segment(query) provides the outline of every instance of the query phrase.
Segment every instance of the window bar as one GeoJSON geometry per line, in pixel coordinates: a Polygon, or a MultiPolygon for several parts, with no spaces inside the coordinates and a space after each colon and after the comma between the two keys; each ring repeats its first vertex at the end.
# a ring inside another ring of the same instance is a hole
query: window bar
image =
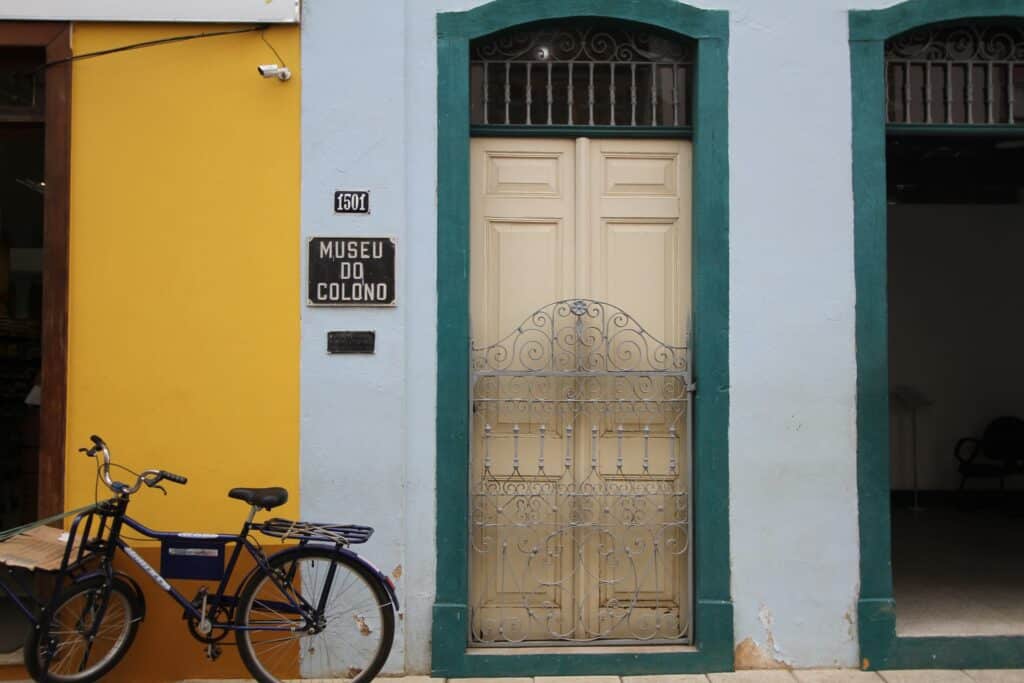
{"type": "Polygon", "coordinates": [[[565,430],[566,440],[564,458],[564,469],[567,471],[571,470],[572,466],[572,457],[574,449],[573,440],[573,425],[566,425],[565,430]]]}
{"type": "Polygon", "coordinates": [[[642,465],[644,474],[649,474],[649,463],[650,465],[649,453],[650,425],[644,425],[643,432],[643,463],[642,465]]]}
{"type": "Polygon", "coordinates": [[[903,85],[904,115],[904,123],[911,123],[911,112],[912,92],[910,84],[911,82],[911,73],[912,63],[908,61],[904,63],[904,81],[903,85]]]}
{"type": "Polygon", "coordinates": [[[893,65],[890,61],[886,61],[884,72],[884,80],[885,84],[884,88],[885,98],[885,117],[886,123],[892,123],[892,112],[894,111],[891,94],[893,78],[892,74],[894,69],[893,65]]]}
{"type": "Polygon", "coordinates": [[[492,434],[492,426],[489,424],[484,424],[484,472],[489,474],[492,464],[492,460],[490,448],[490,441],[492,434]]]}
{"type": "Polygon", "coordinates": [[[932,84],[932,66],[931,62],[924,62],[925,74],[925,123],[932,123],[932,105],[933,101],[932,84]]]}
{"type": "Polygon", "coordinates": [[[994,123],[994,105],[993,82],[992,73],[993,67],[991,62],[985,64],[986,80],[985,86],[986,112],[986,123],[994,123]]]}
{"type": "Polygon", "coordinates": [[[679,126],[679,109],[678,105],[679,101],[678,90],[678,64],[672,64],[672,86],[673,108],[673,126],[679,126]]]}
{"type": "Polygon", "coordinates": [[[615,91],[615,62],[609,64],[610,80],[609,92],[610,94],[610,125],[614,126],[616,124],[615,117],[616,94],[615,91]]]}
{"type": "Polygon", "coordinates": [[[623,463],[623,448],[624,428],[621,424],[616,427],[617,437],[617,450],[616,469],[618,473],[622,473],[623,463]]]}
{"type": "Polygon", "coordinates": [[[968,124],[973,123],[973,62],[965,62],[966,66],[966,93],[967,113],[966,120],[968,124]]]}
{"type": "Polygon", "coordinates": [[[650,125],[654,126],[657,125],[656,117],[657,109],[657,63],[651,63],[651,106],[652,108],[650,125]]]}
{"type": "Polygon", "coordinates": [[[573,126],[574,122],[573,112],[574,106],[574,99],[573,94],[574,86],[573,82],[574,72],[574,63],[570,62],[567,64],[568,72],[568,124],[573,126]]]}
{"type": "Polygon", "coordinates": [[[489,81],[488,79],[490,63],[484,60],[483,65],[483,124],[489,124],[489,81]]]}
{"type": "Polygon", "coordinates": [[[637,93],[636,82],[636,63],[630,63],[631,73],[631,83],[630,87],[631,105],[631,126],[636,126],[637,93]]]}
{"type": "Polygon", "coordinates": [[[505,106],[505,120],[504,122],[507,126],[510,122],[510,103],[511,99],[510,94],[510,71],[511,63],[506,61],[505,66],[504,102],[505,106]]]}
{"type": "Polygon", "coordinates": [[[544,473],[545,465],[544,452],[544,448],[546,433],[546,425],[542,423],[539,427],[539,444],[538,467],[538,473],[544,473]]]}
{"type": "Polygon", "coordinates": [[[552,125],[552,103],[553,99],[552,76],[552,69],[553,65],[552,62],[548,62],[547,67],[547,85],[546,89],[547,103],[547,124],[552,125]]]}
{"type": "Polygon", "coordinates": [[[594,89],[595,91],[594,82],[594,62],[589,62],[589,69],[588,96],[589,125],[594,125],[594,112],[595,96],[594,89]]]}
{"type": "Polygon", "coordinates": [[[518,424],[514,424],[512,429],[513,435],[513,457],[512,464],[514,473],[519,471],[519,443],[520,427],[518,424]]]}
{"type": "Polygon", "coordinates": [[[1015,89],[1014,78],[1015,64],[1011,62],[1007,64],[1007,79],[1008,117],[1008,123],[1013,124],[1015,123],[1015,89]]]}
{"type": "Polygon", "coordinates": [[[670,427],[670,447],[669,468],[670,474],[674,475],[677,474],[677,456],[676,452],[677,430],[674,425],[670,427]]]}
{"type": "Polygon", "coordinates": [[[944,64],[945,74],[945,91],[944,95],[945,101],[945,119],[944,123],[952,123],[953,119],[952,112],[953,99],[952,90],[952,65],[949,61],[944,64]]]}
{"type": "Polygon", "coordinates": [[[531,112],[532,104],[532,63],[526,61],[525,65],[526,71],[526,124],[531,126],[532,122],[531,112]]]}

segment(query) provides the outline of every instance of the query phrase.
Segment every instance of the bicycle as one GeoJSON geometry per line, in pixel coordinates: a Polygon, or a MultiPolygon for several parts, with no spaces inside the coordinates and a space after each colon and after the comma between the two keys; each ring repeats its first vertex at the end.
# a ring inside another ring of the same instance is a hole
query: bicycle
{"type": "Polygon", "coordinates": [[[165,593],[182,606],[190,634],[203,645],[210,660],[218,658],[225,638],[232,633],[248,671],[261,683],[278,683],[284,678],[341,676],[360,683],[374,679],[386,661],[393,641],[398,599],[392,580],[347,546],[368,541],[374,530],[365,526],[310,523],[274,518],[261,522],[253,521],[259,510],[270,510],[288,501],[284,488],[233,488],[228,495],[252,506],[238,535],[153,531],[125,514],[130,498],[144,485],[166,491],[161,482],[187,484],[185,477],[155,468],[137,473],[134,485],[112,480],[110,450],[101,438],[92,435],[92,448],[79,450],[91,457],[103,454],[96,475],[115,495],[76,515],[71,525],[53,596],[47,601],[23,599],[1,578],[0,586],[33,624],[24,648],[26,668],[35,680],[74,683],[97,680],[116,666],[130,648],[146,609],[141,587],[129,576],[113,568],[113,558],[118,550],[143,570],[165,593]],[[122,537],[123,526],[161,543],[161,572],[153,568],[122,537]],[[204,585],[190,601],[167,581],[176,577],[220,581],[213,593],[204,585]],[[252,534],[256,532],[296,543],[268,557],[252,534]],[[227,590],[244,548],[256,563],[232,593],[227,590]],[[227,547],[233,545],[226,567],[227,547]]]}

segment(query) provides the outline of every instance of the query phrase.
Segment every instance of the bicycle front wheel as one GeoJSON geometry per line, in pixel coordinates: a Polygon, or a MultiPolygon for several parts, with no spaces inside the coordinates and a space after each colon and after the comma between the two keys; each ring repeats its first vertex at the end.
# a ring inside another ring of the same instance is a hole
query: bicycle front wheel
{"type": "Polygon", "coordinates": [[[395,615],[388,593],[377,576],[357,561],[330,548],[301,547],[276,554],[269,559],[271,573],[259,572],[252,577],[243,589],[236,614],[237,640],[242,659],[255,678],[262,683],[273,683],[296,678],[337,678],[360,683],[372,680],[381,669],[390,651],[394,635],[395,615]]]}
{"type": "Polygon", "coordinates": [[[25,665],[30,675],[37,681],[49,681],[55,683],[82,683],[97,680],[111,670],[126,653],[136,635],[140,610],[133,587],[116,577],[108,585],[106,578],[97,576],[71,585],[57,601],[57,607],[38,627],[31,630],[24,647],[25,665]]]}

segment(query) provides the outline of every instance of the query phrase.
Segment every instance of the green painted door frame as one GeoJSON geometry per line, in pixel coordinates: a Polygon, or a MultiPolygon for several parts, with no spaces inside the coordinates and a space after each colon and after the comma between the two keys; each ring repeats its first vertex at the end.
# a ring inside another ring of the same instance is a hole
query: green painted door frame
{"type": "Polygon", "coordinates": [[[728,515],[728,442],[729,386],[728,363],[728,230],[727,69],[728,13],[701,10],[670,0],[496,0],[470,11],[438,14],[438,301],[436,463],[437,536],[436,599],[433,611],[432,670],[436,677],[676,673],[731,670],[733,664],[733,620],[730,587],[728,515]],[[694,503],[694,646],[642,653],[628,648],[570,655],[552,647],[547,654],[468,650],[469,307],[469,40],[522,23],[572,17],[604,17],[650,24],[698,41],[694,112],[694,184],[693,188],[695,375],[699,385],[695,409],[694,503]]]}
{"type": "MultiPolygon", "coordinates": [[[[886,39],[919,26],[951,20],[987,17],[1024,17],[1024,1],[1015,0],[912,0],[883,10],[849,12],[853,106],[853,182],[854,186],[857,380],[858,482],[861,587],[858,609],[860,648],[863,668],[989,668],[1024,667],[1024,637],[898,637],[896,633],[891,558],[889,452],[887,266],[887,218],[884,44],[886,39]]],[[[990,135],[987,127],[933,126],[928,126],[935,134],[990,135]]]]}

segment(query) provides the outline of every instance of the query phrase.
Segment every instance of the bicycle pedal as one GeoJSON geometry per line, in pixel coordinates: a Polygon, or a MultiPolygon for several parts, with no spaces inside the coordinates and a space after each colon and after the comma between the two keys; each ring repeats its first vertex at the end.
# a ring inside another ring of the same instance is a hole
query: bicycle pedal
{"type": "Polygon", "coordinates": [[[222,648],[219,646],[214,644],[210,644],[206,646],[206,656],[211,662],[217,660],[222,653],[222,648]]]}

